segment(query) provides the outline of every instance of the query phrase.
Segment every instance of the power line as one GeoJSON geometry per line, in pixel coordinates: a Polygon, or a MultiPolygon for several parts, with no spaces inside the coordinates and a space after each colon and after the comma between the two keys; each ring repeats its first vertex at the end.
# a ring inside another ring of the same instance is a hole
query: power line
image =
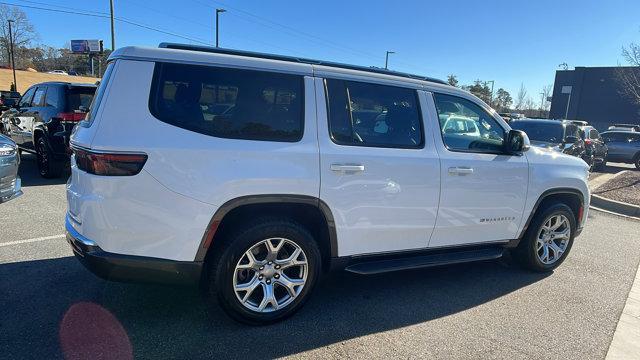
{"type": "MultiPolygon", "coordinates": [[[[87,12],[80,10],[68,10],[48,8],[37,6],[8,3],[0,1],[0,4],[24,8],[46,11],[92,17],[103,18],[110,18],[109,14],[93,12],[87,12]]],[[[136,22],[135,21],[120,17],[116,17],[115,20],[124,23],[141,28],[187,40],[201,44],[208,45],[209,43],[203,40],[183,35],[154,27],[136,22]]],[[[48,5],[52,7],[56,5],[48,5]]]]}
{"type": "MultiPolygon", "coordinates": [[[[280,30],[284,30],[292,35],[305,37],[325,46],[328,46],[338,50],[347,51],[358,56],[362,56],[377,62],[382,60],[382,55],[379,55],[351,48],[309,33],[299,30],[295,28],[263,17],[216,0],[209,0],[212,2],[233,10],[237,14],[234,14],[237,18],[242,18],[238,13],[244,14],[254,19],[260,20],[262,22],[257,22],[253,19],[252,22],[270,28],[280,30]],[[268,25],[270,24],[276,25],[274,26],[276,27],[268,25]]],[[[413,64],[403,61],[400,59],[394,59],[394,62],[416,69],[423,69],[423,67],[419,67],[413,64]]],[[[193,2],[211,8],[216,8],[214,6],[199,0],[190,0],[193,2]]]]}

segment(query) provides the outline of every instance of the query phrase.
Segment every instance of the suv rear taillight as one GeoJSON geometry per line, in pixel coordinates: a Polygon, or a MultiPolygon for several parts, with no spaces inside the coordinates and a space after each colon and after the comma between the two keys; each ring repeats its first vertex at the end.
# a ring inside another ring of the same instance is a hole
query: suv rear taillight
{"type": "Polygon", "coordinates": [[[62,121],[77,122],[84,120],[86,113],[84,112],[62,112],[56,115],[56,117],[60,118],[62,121]]]}
{"type": "Polygon", "coordinates": [[[592,141],[590,138],[586,138],[588,139],[585,139],[585,144],[587,145],[591,145],[592,141]]]}
{"type": "Polygon", "coordinates": [[[81,149],[75,147],[72,149],[75,156],[75,160],[79,169],[95,175],[110,176],[130,176],[138,174],[142,169],[148,158],[146,154],[115,153],[101,152],[94,152],[89,150],[81,149]]]}

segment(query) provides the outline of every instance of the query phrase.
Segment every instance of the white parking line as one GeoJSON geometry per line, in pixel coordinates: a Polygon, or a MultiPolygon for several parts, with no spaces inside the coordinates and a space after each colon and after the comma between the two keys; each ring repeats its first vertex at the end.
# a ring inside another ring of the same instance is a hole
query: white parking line
{"type": "Polygon", "coordinates": [[[0,243],[0,247],[10,246],[15,245],[44,241],[49,240],[64,238],[65,237],[64,233],[59,235],[48,236],[29,239],[15,241],[3,243],[0,243]]]}

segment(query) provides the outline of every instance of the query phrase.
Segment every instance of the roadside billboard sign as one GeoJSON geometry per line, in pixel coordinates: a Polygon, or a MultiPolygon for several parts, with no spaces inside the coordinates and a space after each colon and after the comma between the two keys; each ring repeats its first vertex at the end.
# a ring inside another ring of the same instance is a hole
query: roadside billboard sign
{"type": "Polygon", "coordinates": [[[71,52],[78,54],[95,54],[103,52],[103,44],[102,40],[71,40],[70,43],[71,52]]]}

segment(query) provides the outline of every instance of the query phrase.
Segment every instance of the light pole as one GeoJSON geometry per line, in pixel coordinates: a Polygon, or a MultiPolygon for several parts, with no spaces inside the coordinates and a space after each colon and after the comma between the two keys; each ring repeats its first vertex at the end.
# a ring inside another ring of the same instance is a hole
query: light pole
{"type": "Polygon", "coordinates": [[[115,49],[115,37],[114,18],[114,1],[110,0],[110,17],[111,37],[111,50],[114,51],[115,49]]]}
{"type": "Polygon", "coordinates": [[[15,21],[13,20],[8,20],[9,35],[11,63],[13,75],[14,91],[17,91],[17,84],[15,68],[15,56],[13,42],[12,29],[11,24],[15,21]]]}
{"type": "Polygon", "coordinates": [[[219,14],[222,13],[226,12],[226,10],[221,8],[217,8],[216,10],[215,29],[215,46],[218,47],[219,47],[219,14]]]}
{"type": "Polygon", "coordinates": [[[389,70],[388,69],[388,63],[389,55],[391,54],[395,54],[395,52],[393,51],[386,51],[385,64],[385,69],[389,70]]]}
{"type": "Polygon", "coordinates": [[[489,80],[491,81],[485,81],[485,86],[487,83],[491,83],[492,85],[491,87],[490,102],[489,106],[493,107],[493,101],[494,83],[495,81],[493,80],[489,80]]]}
{"type": "Polygon", "coordinates": [[[545,93],[543,92],[540,93],[541,97],[541,101],[540,112],[540,117],[542,117],[544,106],[544,101],[545,93]]]}

